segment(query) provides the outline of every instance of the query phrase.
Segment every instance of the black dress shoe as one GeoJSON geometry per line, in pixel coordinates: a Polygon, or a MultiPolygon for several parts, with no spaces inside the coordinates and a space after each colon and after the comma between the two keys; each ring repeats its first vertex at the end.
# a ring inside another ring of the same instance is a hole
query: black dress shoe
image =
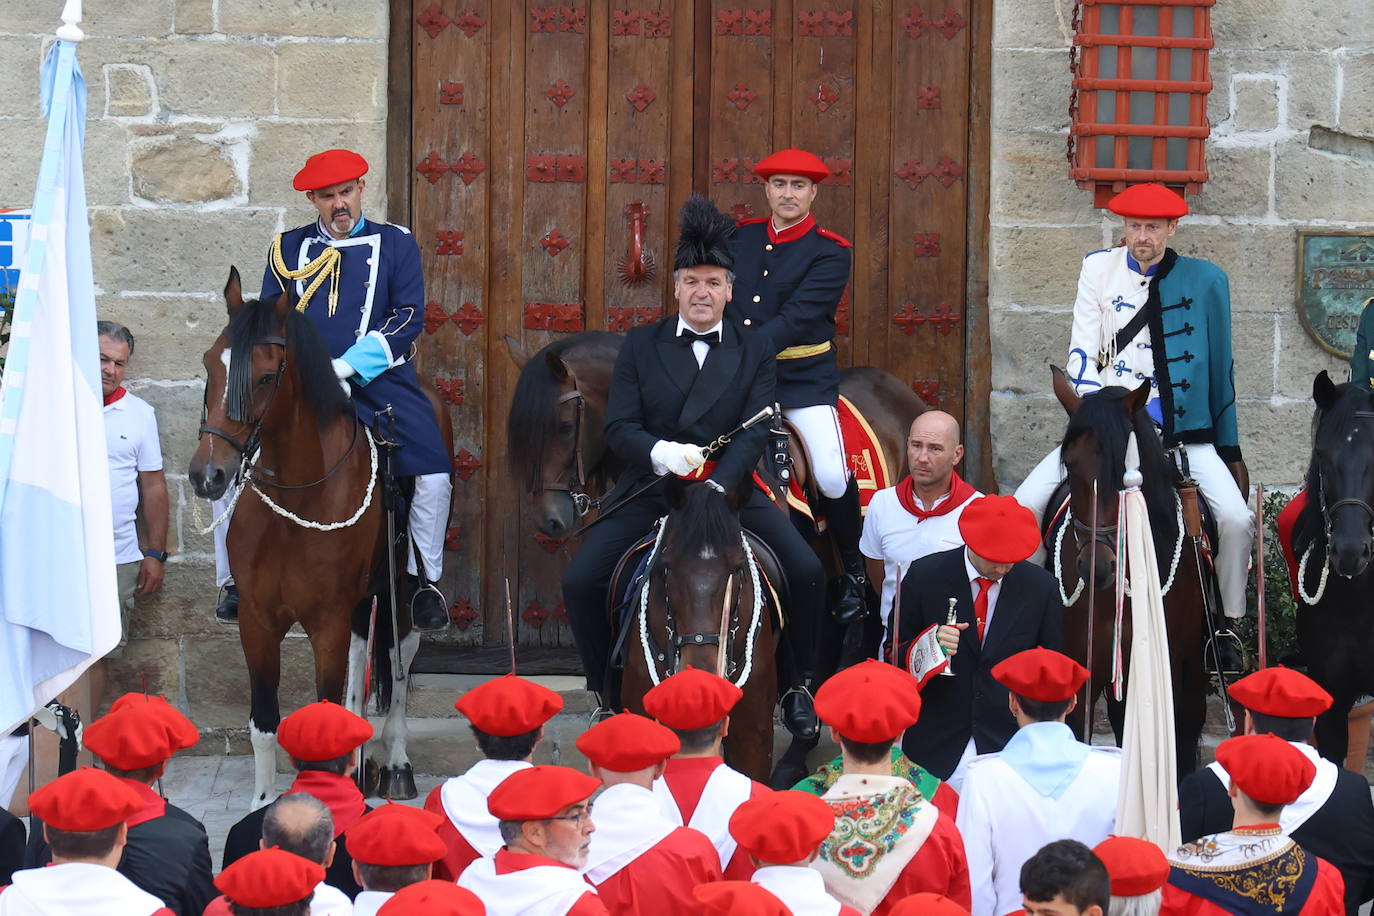
{"type": "Polygon", "coordinates": [[[236,584],[230,584],[225,587],[224,594],[215,609],[215,616],[218,621],[225,623],[236,623],[238,618],[238,604],[239,598],[236,584]]]}
{"type": "Polygon", "coordinates": [[[415,592],[411,600],[411,611],[414,628],[420,631],[431,631],[444,629],[450,623],[445,598],[432,584],[426,584],[415,592]]]}
{"type": "Polygon", "coordinates": [[[866,603],[865,594],[867,581],[865,574],[847,573],[840,579],[840,594],[837,602],[832,610],[832,614],[839,623],[846,624],[862,618],[866,612],[866,603]]]}
{"type": "Polygon", "coordinates": [[[816,737],[819,732],[819,721],[815,711],[813,699],[809,690],[805,685],[791,688],[781,699],[782,720],[786,730],[796,737],[809,740],[816,737]]]}

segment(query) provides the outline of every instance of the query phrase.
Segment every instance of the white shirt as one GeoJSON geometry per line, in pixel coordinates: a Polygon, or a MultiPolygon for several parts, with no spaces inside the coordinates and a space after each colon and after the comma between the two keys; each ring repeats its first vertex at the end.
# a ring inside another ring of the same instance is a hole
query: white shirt
{"type": "Polygon", "coordinates": [[[352,901],[344,892],[321,881],[315,888],[309,907],[310,916],[351,916],[353,909],[352,901]]]}
{"type": "Polygon", "coordinates": [[[394,894],[389,892],[362,890],[353,901],[352,910],[353,916],[374,916],[377,912],[394,894]]]}
{"type": "Polygon", "coordinates": [[[163,901],[139,888],[115,869],[92,863],[71,862],[14,872],[12,885],[0,893],[0,913],[4,916],[117,916],[147,916],[165,908],[163,901]]]}
{"type": "MultiPolygon", "coordinates": [[[[971,500],[983,495],[977,492],[961,505],[947,513],[921,520],[902,507],[894,486],[876,491],[869,503],[865,517],[859,547],[864,556],[884,562],[880,612],[886,625],[893,608],[899,580],[911,563],[925,556],[955,548],[964,544],[957,526],[963,510],[971,500]]],[[[950,493],[935,500],[930,509],[934,509],[950,498],[950,493]]]]}
{"type": "MultiPolygon", "coordinates": [[[[719,339],[723,339],[723,319],[705,332],[698,332],[687,324],[679,314],[676,336],[682,336],[683,331],[687,330],[693,333],[716,334],[719,339]]],[[[693,355],[696,359],[698,367],[702,367],[711,349],[710,345],[700,340],[696,340],[691,343],[693,355]]]]}
{"type": "MultiPolygon", "coordinates": [[[[1153,354],[1148,324],[1118,352],[1114,352],[1116,335],[1148,301],[1150,276],[1139,271],[1139,265],[1122,246],[1088,254],[1083,260],[1074,309],[1067,372],[1079,395],[1089,394],[1103,386],[1137,387],[1142,380],[1154,378],[1153,354]]],[[[1151,398],[1157,397],[1157,386],[1152,385],[1151,398]]]]}
{"type": "MultiPolygon", "coordinates": [[[[987,592],[987,608],[984,620],[984,636],[990,630],[1002,581],[998,579],[992,583],[987,592]]],[[[975,605],[981,588],[977,580],[984,577],[974,566],[969,558],[969,552],[965,547],[964,555],[965,565],[971,592],[975,605]]],[[[976,623],[972,624],[976,628],[976,623]]]]}
{"type": "Polygon", "coordinates": [[[153,407],[141,398],[126,392],[121,398],[103,409],[110,474],[111,501],[116,563],[141,562],[142,554],[138,543],[135,520],[139,499],[137,481],[138,473],[161,470],[163,466],[156,419],[153,407]]]}

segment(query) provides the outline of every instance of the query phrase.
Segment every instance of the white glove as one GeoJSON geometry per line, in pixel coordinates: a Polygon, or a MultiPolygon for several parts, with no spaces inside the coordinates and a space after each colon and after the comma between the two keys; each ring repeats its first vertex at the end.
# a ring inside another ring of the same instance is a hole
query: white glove
{"type": "Polygon", "coordinates": [[[697,445],[666,440],[659,440],[651,450],[650,456],[655,473],[661,476],[669,472],[680,476],[686,476],[705,462],[704,450],[697,445]]]}
{"type": "Polygon", "coordinates": [[[353,366],[346,361],[340,358],[336,358],[332,360],[332,366],[343,391],[346,396],[351,397],[351,387],[348,380],[357,372],[353,366]]]}

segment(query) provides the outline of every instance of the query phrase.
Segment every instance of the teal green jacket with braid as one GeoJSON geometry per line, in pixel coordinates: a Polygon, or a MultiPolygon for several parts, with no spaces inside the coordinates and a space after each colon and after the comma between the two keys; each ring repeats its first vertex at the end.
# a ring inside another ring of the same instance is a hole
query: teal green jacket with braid
{"type": "Polygon", "coordinates": [[[1371,379],[1371,362],[1374,362],[1374,307],[1374,296],[1364,303],[1357,329],[1355,344],[1350,360],[1351,377],[1350,382],[1357,387],[1368,389],[1374,388],[1374,379],[1371,379]]]}
{"type": "Polygon", "coordinates": [[[1155,374],[1161,400],[1165,445],[1212,443],[1224,462],[1241,461],[1237,423],[1228,275],[1210,261],[1179,256],[1169,248],[1151,281],[1149,324],[1155,374]]]}

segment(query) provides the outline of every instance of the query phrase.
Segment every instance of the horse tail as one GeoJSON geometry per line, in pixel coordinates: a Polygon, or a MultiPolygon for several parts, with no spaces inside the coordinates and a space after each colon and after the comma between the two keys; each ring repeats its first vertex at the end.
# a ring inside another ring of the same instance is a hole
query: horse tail
{"type": "Polygon", "coordinates": [[[378,609],[375,634],[373,642],[371,664],[372,679],[371,688],[378,700],[377,708],[384,711],[391,707],[394,669],[392,651],[395,641],[389,595],[384,591],[378,598],[378,609]]]}

